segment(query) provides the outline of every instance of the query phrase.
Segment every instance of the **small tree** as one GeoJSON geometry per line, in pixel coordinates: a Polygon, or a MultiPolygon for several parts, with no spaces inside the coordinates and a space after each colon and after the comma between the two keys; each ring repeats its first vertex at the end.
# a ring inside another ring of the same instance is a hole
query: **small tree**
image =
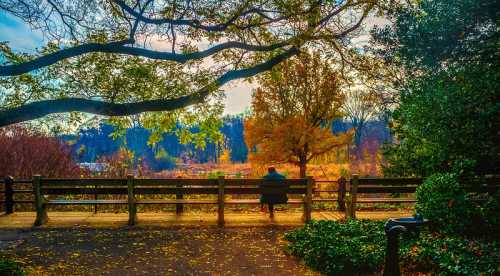
{"type": "Polygon", "coordinates": [[[381,101],[377,94],[371,92],[365,88],[359,88],[350,90],[345,93],[345,102],[342,107],[342,110],[347,118],[352,124],[354,131],[354,143],[356,147],[356,155],[358,158],[362,157],[361,146],[363,130],[367,122],[375,117],[380,111],[381,101]]]}
{"type": "Polygon", "coordinates": [[[344,99],[340,90],[340,79],[337,73],[328,62],[321,60],[319,53],[311,54],[303,53],[298,57],[284,63],[259,79],[261,86],[254,91],[252,106],[254,115],[245,121],[245,140],[249,148],[254,150],[249,155],[250,160],[265,162],[289,162],[300,167],[300,177],[305,177],[307,164],[311,159],[328,152],[342,144],[347,142],[349,135],[334,136],[331,130],[331,122],[341,116],[340,109],[344,99]]]}

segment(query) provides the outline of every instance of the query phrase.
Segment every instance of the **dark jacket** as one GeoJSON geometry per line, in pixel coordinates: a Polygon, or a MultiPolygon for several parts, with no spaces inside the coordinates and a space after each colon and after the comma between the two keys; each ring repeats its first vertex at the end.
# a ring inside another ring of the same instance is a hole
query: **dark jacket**
{"type": "MultiPolygon", "coordinates": [[[[287,203],[288,199],[286,192],[288,188],[289,187],[287,187],[283,185],[283,192],[281,193],[275,193],[269,194],[263,193],[260,198],[260,202],[262,203],[273,204],[280,204],[287,203]]],[[[264,180],[270,180],[271,184],[273,185],[277,185],[284,184],[279,181],[280,180],[284,180],[287,178],[284,176],[276,172],[273,172],[268,174],[263,177],[264,180]]]]}

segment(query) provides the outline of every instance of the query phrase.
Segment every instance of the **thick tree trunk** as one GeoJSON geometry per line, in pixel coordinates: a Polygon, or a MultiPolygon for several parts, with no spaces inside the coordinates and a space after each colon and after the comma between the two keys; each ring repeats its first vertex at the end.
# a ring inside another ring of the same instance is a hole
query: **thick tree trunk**
{"type": "Polygon", "coordinates": [[[301,162],[300,166],[299,164],[300,172],[300,178],[305,178],[306,176],[307,164],[305,162],[301,162]]]}
{"type": "Polygon", "coordinates": [[[306,173],[308,158],[307,159],[308,154],[308,150],[309,146],[308,143],[305,143],[303,150],[299,157],[300,176],[300,178],[304,178],[306,177],[306,173]]]}

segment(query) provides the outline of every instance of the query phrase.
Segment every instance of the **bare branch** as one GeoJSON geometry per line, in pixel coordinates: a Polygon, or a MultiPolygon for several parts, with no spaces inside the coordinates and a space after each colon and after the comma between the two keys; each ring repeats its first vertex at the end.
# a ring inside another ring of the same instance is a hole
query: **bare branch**
{"type": "MultiPolygon", "coordinates": [[[[63,23],[63,24],[67,26],[70,32],[71,37],[74,39],[76,39],[76,35],[75,35],[73,26],[68,23],[65,18],[66,16],[67,15],[63,14],[56,4],[52,1],[51,0],[47,0],[47,1],[52,7],[60,16],[61,20],[63,23]]],[[[70,18],[74,20],[74,18],[71,18],[70,16],[70,18]]]]}
{"type": "Polygon", "coordinates": [[[274,22],[285,19],[287,17],[271,18],[267,16],[263,16],[265,11],[261,9],[256,8],[252,8],[246,11],[241,11],[234,14],[230,19],[225,22],[220,24],[208,25],[201,24],[198,20],[192,19],[179,19],[157,18],[153,18],[145,17],[142,13],[138,12],[121,0],[115,0],[114,2],[118,4],[125,11],[139,20],[147,24],[160,25],[167,24],[181,26],[187,26],[198,29],[204,30],[210,32],[220,32],[225,31],[228,27],[232,26],[237,19],[243,16],[251,14],[258,14],[263,17],[268,19],[268,23],[274,22]]]}

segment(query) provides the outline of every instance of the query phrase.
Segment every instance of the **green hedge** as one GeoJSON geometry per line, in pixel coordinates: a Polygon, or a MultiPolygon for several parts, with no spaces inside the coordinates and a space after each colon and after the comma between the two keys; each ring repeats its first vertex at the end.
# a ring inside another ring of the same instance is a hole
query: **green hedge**
{"type": "Polygon", "coordinates": [[[312,221],[301,228],[286,234],[285,238],[291,242],[288,248],[289,252],[304,259],[307,265],[317,270],[330,275],[343,274],[354,275],[360,273],[364,273],[378,270],[383,262],[385,247],[385,235],[383,231],[383,222],[360,220],[349,220],[342,223],[330,221],[312,221]]]}
{"type": "Polygon", "coordinates": [[[423,184],[418,187],[416,192],[417,202],[415,206],[416,211],[432,222],[431,226],[433,230],[442,233],[467,235],[468,236],[490,236],[498,239],[500,235],[500,191],[490,197],[486,203],[482,204],[478,204],[470,200],[470,194],[463,189],[457,174],[451,173],[439,173],[431,176],[426,179],[423,184]]]}
{"type": "Polygon", "coordinates": [[[404,267],[413,268],[414,271],[431,272],[438,275],[498,275],[500,272],[500,245],[497,241],[481,239],[477,238],[471,239],[455,235],[446,235],[434,233],[422,233],[418,238],[405,241],[401,247],[400,254],[402,263],[404,267]]]}
{"type": "Polygon", "coordinates": [[[440,174],[435,174],[427,178],[422,185],[419,185],[416,192],[417,202],[415,206],[415,210],[426,218],[430,220],[434,229],[440,232],[451,233],[461,233],[463,234],[474,231],[475,226],[481,223],[481,212],[479,207],[469,200],[468,195],[461,186],[456,175],[451,173],[444,173],[440,174]]]}
{"type": "MultiPolygon", "coordinates": [[[[386,242],[384,230],[384,222],[361,220],[337,221],[313,221],[298,229],[287,233],[285,237],[290,243],[287,248],[290,253],[303,259],[307,265],[328,275],[364,275],[379,272],[383,269],[386,242]]],[[[457,235],[445,235],[432,232],[423,232],[418,235],[405,235],[401,243],[400,253],[401,259],[401,266],[406,274],[421,272],[430,273],[438,275],[493,275],[500,272],[500,244],[495,240],[489,240],[477,238],[470,239],[457,235]]]]}

